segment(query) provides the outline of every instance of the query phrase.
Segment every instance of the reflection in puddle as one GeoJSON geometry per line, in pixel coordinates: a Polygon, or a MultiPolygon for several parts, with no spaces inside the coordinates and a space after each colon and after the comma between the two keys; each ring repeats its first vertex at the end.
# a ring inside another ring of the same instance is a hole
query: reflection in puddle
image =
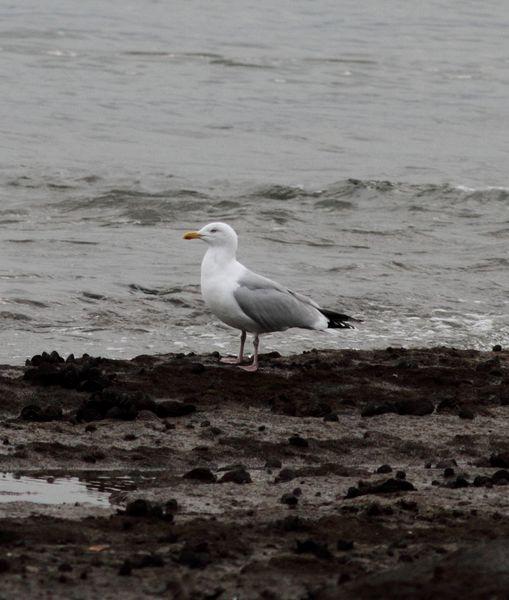
{"type": "Polygon", "coordinates": [[[75,503],[92,505],[96,507],[107,507],[118,505],[123,501],[123,492],[137,489],[138,485],[155,479],[155,476],[131,475],[114,475],[102,473],[87,474],[78,476],[58,475],[49,473],[39,474],[30,473],[26,475],[8,472],[0,472],[0,503],[15,502],[27,502],[50,505],[75,504],[75,503]]]}

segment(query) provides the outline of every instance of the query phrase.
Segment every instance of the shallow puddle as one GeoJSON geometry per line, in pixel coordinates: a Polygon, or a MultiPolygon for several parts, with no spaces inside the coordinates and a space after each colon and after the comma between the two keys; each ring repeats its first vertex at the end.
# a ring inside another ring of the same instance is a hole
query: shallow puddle
{"type": "Polygon", "coordinates": [[[50,505],[75,504],[86,504],[100,507],[119,506],[122,502],[122,492],[137,489],[138,485],[142,481],[146,484],[148,480],[153,480],[155,476],[130,475],[90,474],[76,476],[44,474],[22,474],[3,471],[0,475],[0,503],[17,502],[27,502],[50,505]]]}

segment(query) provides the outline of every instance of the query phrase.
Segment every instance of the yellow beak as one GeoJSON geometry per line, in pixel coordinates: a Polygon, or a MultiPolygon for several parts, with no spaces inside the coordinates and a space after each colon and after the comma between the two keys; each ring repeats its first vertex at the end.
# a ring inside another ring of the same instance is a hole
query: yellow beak
{"type": "Polygon", "coordinates": [[[196,231],[191,231],[193,232],[188,232],[184,234],[183,239],[189,240],[193,239],[197,239],[201,238],[201,234],[200,233],[196,231]]]}

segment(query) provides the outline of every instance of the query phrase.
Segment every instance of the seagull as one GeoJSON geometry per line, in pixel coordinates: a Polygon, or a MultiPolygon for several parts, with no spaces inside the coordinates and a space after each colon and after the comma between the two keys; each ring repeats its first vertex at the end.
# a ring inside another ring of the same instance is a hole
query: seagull
{"type": "Polygon", "coordinates": [[[241,331],[239,357],[226,357],[221,359],[222,363],[239,365],[244,371],[255,372],[258,368],[259,335],[266,333],[286,330],[293,327],[317,330],[325,330],[329,328],[346,329],[354,328],[351,323],[359,320],[344,314],[322,308],[310,298],[297,293],[274,281],[253,272],[236,260],[238,237],[234,229],[226,223],[216,222],[205,225],[198,231],[191,231],[184,234],[183,238],[187,240],[199,239],[205,242],[208,247],[201,264],[201,292],[205,303],[212,313],[226,324],[241,331]],[[253,344],[254,352],[252,364],[242,365],[244,358],[244,348],[247,332],[254,334],[253,344]]]}

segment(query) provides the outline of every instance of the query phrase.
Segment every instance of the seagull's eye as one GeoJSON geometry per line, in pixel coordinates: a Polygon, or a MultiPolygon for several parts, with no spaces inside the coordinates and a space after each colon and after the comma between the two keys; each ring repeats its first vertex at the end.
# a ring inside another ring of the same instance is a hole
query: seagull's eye
{"type": "Polygon", "coordinates": [[[212,233],[216,233],[218,230],[215,228],[214,228],[209,231],[212,233]]]}

